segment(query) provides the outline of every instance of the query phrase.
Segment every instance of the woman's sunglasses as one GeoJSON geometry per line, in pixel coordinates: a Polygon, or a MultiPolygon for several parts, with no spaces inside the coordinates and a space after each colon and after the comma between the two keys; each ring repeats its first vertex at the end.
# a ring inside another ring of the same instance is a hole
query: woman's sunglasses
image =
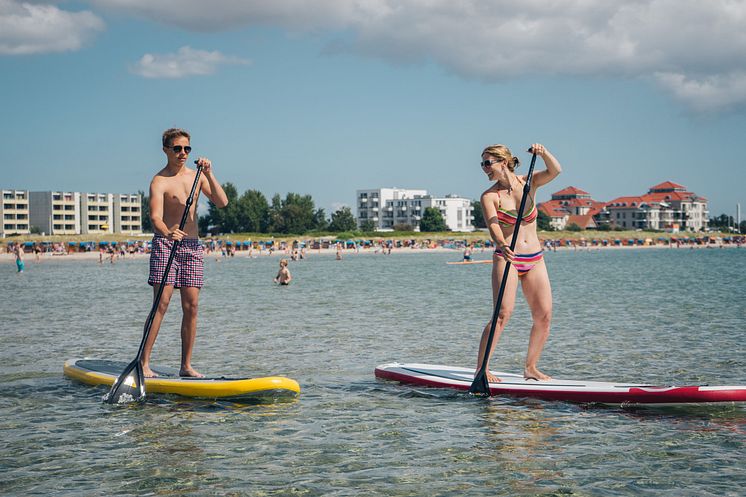
{"type": "Polygon", "coordinates": [[[480,163],[480,166],[483,168],[489,167],[493,164],[502,162],[502,160],[485,160],[480,163]]]}
{"type": "Polygon", "coordinates": [[[186,154],[190,153],[192,149],[191,146],[186,146],[182,147],[181,145],[177,145],[177,146],[170,147],[173,152],[178,154],[182,152],[182,148],[186,154]]]}

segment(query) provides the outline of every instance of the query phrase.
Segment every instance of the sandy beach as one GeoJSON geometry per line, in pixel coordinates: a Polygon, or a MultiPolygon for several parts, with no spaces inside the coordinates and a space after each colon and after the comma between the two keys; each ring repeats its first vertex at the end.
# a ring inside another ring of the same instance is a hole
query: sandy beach
{"type": "MultiPolygon", "coordinates": [[[[614,250],[664,249],[674,250],[740,248],[740,244],[733,243],[685,244],[680,245],[659,243],[648,245],[585,245],[559,246],[550,248],[544,247],[544,251],[581,251],[614,250]]],[[[343,258],[364,255],[373,255],[384,256],[390,254],[419,253],[454,253],[454,260],[460,260],[463,248],[454,248],[437,245],[433,247],[412,246],[387,248],[379,246],[359,248],[344,248],[339,251],[343,258]]],[[[103,254],[97,251],[60,253],[48,252],[40,254],[38,259],[32,251],[26,251],[24,258],[25,263],[41,263],[52,260],[112,263],[111,254],[104,252],[103,254]]],[[[264,250],[235,250],[232,255],[223,255],[220,250],[206,252],[205,257],[218,259],[231,257],[248,259],[270,257],[291,259],[293,249],[271,250],[264,250]]],[[[338,250],[334,247],[314,249],[306,249],[303,257],[307,259],[319,255],[335,255],[338,250]]],[[[114,263],[122,259],[132,259],[149,258],[149,252],[137,252],[132,254],[127,253],[123,256],[115,254],[113,258],[114,263]]],[[[474,258],[479,259],[489,258],[492,252],[489,247],[482,247],[471,250],[474,258]]],[[[14,263],[16,257],[11,253],[0,253],[0,264],[14,263]]]]}

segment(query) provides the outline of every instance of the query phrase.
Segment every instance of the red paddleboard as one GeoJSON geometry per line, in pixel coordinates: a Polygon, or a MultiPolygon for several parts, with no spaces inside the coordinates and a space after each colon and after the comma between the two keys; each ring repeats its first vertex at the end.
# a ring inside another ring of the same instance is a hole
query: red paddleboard
{"type": "MultiPolygon", "coordinates": [[[[490,384],[491,394],[583,403],[596,403],[614,405],[680,405],[746,402],[746,385],[734,386],[715,386],[701,385],[679,386],[659,386],[646,384],[616,383],[596,381],[582,381],[553,378],[547,381],[527,380],[521,375],[499,372],[491,372],[502,381],[490,384]]],[[[467,391],[472,383],[475,371],[469,368],[424,364],[407,364],[391,363],[378,366],[375,370],[376,377],[413,385],[454,389],[467,391]]]]}

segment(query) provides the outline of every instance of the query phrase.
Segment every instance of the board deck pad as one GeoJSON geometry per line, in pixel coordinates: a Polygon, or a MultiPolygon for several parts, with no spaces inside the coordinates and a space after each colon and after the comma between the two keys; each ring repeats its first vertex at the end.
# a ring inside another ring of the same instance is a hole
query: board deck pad
{"type": "MultiPolygon", "coordinates": [[[[734,386],[710,386],[706,385],[666,386],[632,383],[615,383],[599,381],[588,381],[568,380],[556,378],[544,381],[525,379],[522,375],[500,372],[491,372],[502,381],[490,384],[490,394],[585,403],[595,403],[617,405],[637,404],[656,405],[670,405],[700,403],[746,402],[746,385],[734,386]]],[[[432,387],[448,388],[468,391],[473,381],[475,370],[468,368],[414,363],[408,364],[391,363],[378,366],[375,370],[376,377],[408,384],[432,387]]]]}
{"type": "MultiPolygon", "coordinates": [[[[180,377],[176,369],[155,366],[151,368],[158,376],[144,379],[147,393],[157,393],[174,394],[189,397],[234,400],[247,400],[268,397],[276,398],[295,397],[301,392],[297,382],[286,377],[278,376],[255,378],[231,378],[223,376],[209,376],[202,378],[180,377]]],[[[85,358],[66,360],[63,370],[66,377],[91,385],[112,385],[128,364],[124,362],[98,359],[85,358]]]]}

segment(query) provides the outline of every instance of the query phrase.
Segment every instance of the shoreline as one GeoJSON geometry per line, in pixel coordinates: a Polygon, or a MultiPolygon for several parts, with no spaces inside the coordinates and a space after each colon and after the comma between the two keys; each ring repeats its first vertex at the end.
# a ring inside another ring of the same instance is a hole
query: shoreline
{"type": "MultiPolygon", "coordinates": [[[[611,250],[668,249],[672,250],[717,249],[740,248],[738,244],[708,244],[704,245],[684,244],[677,246],[673,244],[654,244],[650,245],[578,245],[543,248],[545,252],[585,252],[611,250]]],[[[98,251],[83,252],[57,253],[50,252],[42,253],[38,262],[33,252],[26,252],[23,261],[27,263],[41,263],[52,260],[69,261],[92,261],[104,263],[111,263],[111,254],[103,252],[103,258],[98,251]]],[[[205,252],[205,258],[212,257],[223,259],[234,257],[251,259],[271,257],[291,259],[292,249],[271,251],[265,250],[239,250],[234,252],[234,256],[228,255],[223,256],[220,251],[205,252]]],[[[392,247],[389,254],[424,253],[453,253],[460,260],[464,248],[438,247],[392,247]]],[[[385,256],[388,251],[380,247],[358,248],[344,248],[340,250],[343,258],[362,255],[378,255],[385,256]]],[[[334,247],[315,249],[307,249],[304,257],[307,259],[317,255],[334,256],[338,250],[334,247]]],[[[151,256],[149,252],[139,252],[132,254],[128,253],[123,256],[114,253],[114,262],[132,259],[147,259],[151,256]]],[[[489,247],[472,249],[472,256],[481,259],[480,254],[490,255],[493,250],[489,247]]],[[[0,264],[15,263],[15,255],[11,253],[0,253],[0,264]]]]}

